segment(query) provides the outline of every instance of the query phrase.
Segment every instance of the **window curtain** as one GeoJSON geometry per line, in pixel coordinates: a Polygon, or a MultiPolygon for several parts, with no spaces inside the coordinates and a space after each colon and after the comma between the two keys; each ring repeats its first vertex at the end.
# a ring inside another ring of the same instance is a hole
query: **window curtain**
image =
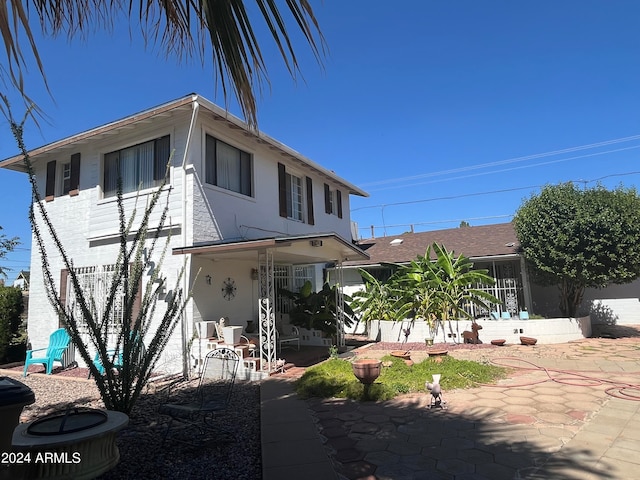
{"type": "Polygon", "coordinates": [[[237,192],[241,192],[241,188],[240,181],[241,177],[240,172],[240,164],[239,151],[233,147],[220,141],[217,144],[216,173],[218,186],[230,190],[237,192]]]}
{"type": "MultiPolygon", "coordinates": [[[[138,174],[135,183],[135,187],[131,190],[126,189],[126,191],[134,191],[139,187],[141,190],[153,187],[155,186],[155,167],[154,146],[154,142],[149,142],[132,148],[137,163],[134,159],[134,168],[136,162],[138,166],[138,174]]],[[[125,174],[124,179],[128,178],[125,174]]]]}

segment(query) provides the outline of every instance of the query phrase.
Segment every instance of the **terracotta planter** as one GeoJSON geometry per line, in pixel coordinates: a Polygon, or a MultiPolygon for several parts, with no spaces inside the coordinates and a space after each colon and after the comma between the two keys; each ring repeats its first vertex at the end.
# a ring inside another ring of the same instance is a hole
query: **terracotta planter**
{"type": "Polygon", "coordinates": [[[370,359],[361,359],[353,362],[352,365],[353,373],[359,381],[365,385],[370,385],[377,379],[381,372],[382,363],[380,360],[370,359]]]}
{"type": "Polygon", "coordinates": [[[405,360],[410,359],[410,352],[408,351],[391,351],[390,354],[391,356],[403,359],[405,360]]]}

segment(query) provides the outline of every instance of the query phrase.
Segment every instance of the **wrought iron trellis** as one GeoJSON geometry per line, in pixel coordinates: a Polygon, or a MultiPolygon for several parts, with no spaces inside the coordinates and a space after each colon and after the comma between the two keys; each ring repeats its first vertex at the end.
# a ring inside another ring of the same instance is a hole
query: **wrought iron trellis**
{"type": "Polygon", "coordinates": [[[259,322],[260,350],[260,357],[262,364],[262,369],[270,372],[275,369],[277,358],[277,344],[274,305],[275,305],[274,284],[274,269],[273,252],[270,250],[266,250],[259,253],[259,296],[258,300],[259,322]]]}

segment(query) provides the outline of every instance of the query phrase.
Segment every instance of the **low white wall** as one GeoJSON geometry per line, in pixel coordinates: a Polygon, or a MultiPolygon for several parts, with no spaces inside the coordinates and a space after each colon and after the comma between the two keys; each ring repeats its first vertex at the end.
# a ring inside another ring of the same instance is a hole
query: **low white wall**
{"type": "MultiPolygon", "coordinates": [[[[576,318],[560,318],[533,320],[480,320],[476,322],[483,327],[479,332],[479,338],[484,344],[496,339],[504,339],[508,343],[520,343],[520,336],[534,337],[542,344],[564,343],[588,337],[592,334],[590,316],[576,318]]],[[[401,322],[381,321],[371,321],[369,331],[369,339],[378,341],[389,342],[409,342],[423,342],[430,336],[427,324],[420,319],[412,323],[408,321],[401,322]],[[405,331],[408,327],[410,331],[409,336],[405,338],[405,331]]],[[[462,343],[462,331],[471,331],[471,320],[453,321],[438,330],[433,337],[435,343],[462,343]]]]}

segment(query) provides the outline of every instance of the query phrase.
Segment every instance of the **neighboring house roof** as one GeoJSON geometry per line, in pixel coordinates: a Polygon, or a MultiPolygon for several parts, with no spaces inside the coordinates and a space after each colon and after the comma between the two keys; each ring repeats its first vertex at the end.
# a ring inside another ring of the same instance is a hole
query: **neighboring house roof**
{"type": "MultiPolygon", "coordinates": [[[[224,121],[229,128],[236,130],[240,129],[245,131],[248,138],[252,138],[256,142],[264,145],[296,163],[301,164],[315,171],[319,174],[347,189],[351,194],[368,197],[367,193],[339,176],[334,172],[323,167],[262,132],[251,128],[245,122],[203,97],[194,93],[115,121],[45,145],[30,151],[30,156],[34,161],[39,156],[61,149],[66,149],[100,138],[133,128],[137,124],[147,123],[153,118],[159,118],[168,116],[179,110],[189,111],[196,106],[214,116],[217,120],[224,121]]],[[[0,161],[0,168],[7,168],[25,172],[22,154],[0,161]]]]}
{"type": "Polygon", "coordinates": [[[419,255],[424,255],[428,246],[434,243],[443,244],[448,251],[453,251],[457,255],[462,255],[472,258],[477,258],[514,256],[518,254],[519,243],[512,223],[503,223],[483,226],[464,227],[416,233],[406,233],[399,235],[382,237],[359,241],[357,245],[370,256],[370,261],[357,261],[345,262],[344,266],[367,265],[375,265],[383,263],[404,263],[413,260],[419,255]]]}
{"type": "Polygon", "coordinates": [[[23,279],[28,283],[30,280],[30,271],[26,271],[22,270],[18,273],[17,278],[18,279],[22,278],[23,279]]]}

